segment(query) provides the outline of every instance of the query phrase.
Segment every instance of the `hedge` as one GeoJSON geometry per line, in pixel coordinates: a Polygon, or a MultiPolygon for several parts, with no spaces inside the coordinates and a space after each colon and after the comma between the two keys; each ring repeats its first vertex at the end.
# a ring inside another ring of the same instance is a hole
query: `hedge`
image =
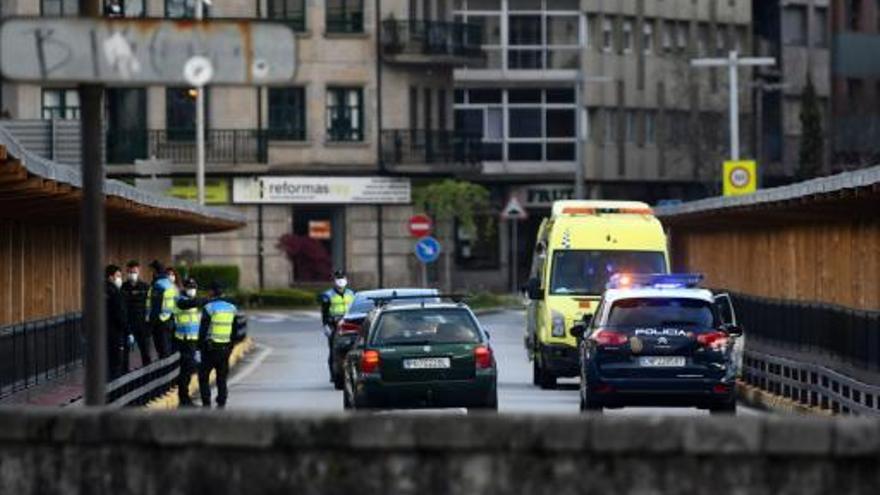
{"type": "Polygon", "coordinates": [[[212,282],[216,281],[222,284],[225,290],[230,292],[234,292],[238,290],[240,277],[240,270],[238,266],[234,265],[193,265],[191,266],[179,266],[175,268],[184,278],[189,277],[194,278],[202,289],[207,289],[212,282]]]}

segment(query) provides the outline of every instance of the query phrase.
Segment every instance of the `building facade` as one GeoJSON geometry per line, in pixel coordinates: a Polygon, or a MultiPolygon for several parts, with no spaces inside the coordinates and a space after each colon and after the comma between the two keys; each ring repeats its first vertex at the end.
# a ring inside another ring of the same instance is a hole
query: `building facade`
{"type": "MultiPolygon", "coordinates": [[[[479,170],[479,150],[453,129],[453,68],[482,61],[478,32],[452,20],[450,5],[442,0],[214,0],[205,17],[263,19],[286,23],[296,32],[296,77],[290,85],[267,87],[206,87],[206,158],[208,203],[229,205],[248,217],[248,226],[240,231],[206,237],[201,247],[196,237],[175,238],[174,251],[178,259],[240,265],[243,286],[283,287],[306,282],[327,283],[333,269],[344,268],[357,286],[414,284],[419,273],[406,224],[412,210],[410,190],[422,180],[479,170]]],[[[109,88],[106,93],[106,156],[108,174],[183,197],[194,198],[195,144],[195,89],[186,87],[109,88]]],[[[78,94],[74,87],[3,83],[2,106],[9,126],[25,141],[49,154],[60,155],[67,145],[57,141],[57,130],[71,128],[71,147],[75,148],[79,111],[78,94]],[[54,136],[50,146],[36,136],[40,134],[54,136]]],[[[194,0],[106,0],[107,16],[186,18],[194,16],[194,0]]],[[[77,0],[4,0],[3,15],[76,15],[77,0]]]]}
{"type": "Polygon", "coordinates": [[[833,53],[832,76],[832,102],[833,126],[831,130],[832,148],[832,166],[835,171],[855,169],[875,165],[880,161],[880,59],[876,56],[880,49],[880,3],[870,0],[832,0],[832,35],[833,53]]]}

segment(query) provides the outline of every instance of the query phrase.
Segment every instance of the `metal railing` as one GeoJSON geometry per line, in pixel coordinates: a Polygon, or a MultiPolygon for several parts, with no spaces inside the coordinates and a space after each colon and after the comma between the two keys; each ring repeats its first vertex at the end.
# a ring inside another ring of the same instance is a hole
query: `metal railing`
{"type": "Polygon", "coordinates": [[[482,31],[479,25],[456,22],[448,22],[419,20],[403,21],[392,19],[386,19],[382,24],[382,44],[384,52],[389,55],[406,54],[416,54],[432,56],[483,57],[482,44],[482,31]]]}
{"type": "Polygon", "coordinates": [[[352,10],[335,8],[327,8],[325,21],[327,33],[361,33],[364,29],[364,16],[362,10],[352,10]]]}
{"type": "Polygon", "coordinates": [[[0,328],[0,397],[5,397],[15,393],[58,378],[81,366],[85,348],[82,332],[82,319],[80,313],[71,313],[55,317],[8,325],[0,328]]]}
{"type": "Polygon", "coordinates": [[[843,413],[880,414],[880,311],[857,310],[831,305],[778,300],[733,294],[737,313],[746,330],[746,344],[743,362],[743,379],[749,384],[769,392],[809,405],[843,413]]]}
{"type": "Polygon", "coordinates": [[[482,145],[480,136],[452,131],[399,129],[383,130],[381,134],[382,158],[384,163],[389,166],[400,165],[420,165],[424,164],[463,165],[473,166],[479,164],[482,160],[482,145]]]}
{"type": "MultiPolygon", "coordinates": [[[[195,163],[196,155],[195,133],[194,129],[168,129],[164,130],[144,130],[126,131],[110,130],[107,135],[107,163],[129,164],[138,159],[153,158],[183,164],[195,163]]],[[[266,163],[268,159],[268,132],[264,130],[248,129],[210,129],[206,131],[205,142],[206,162],[211,163],[234,164],[243,163],[266,163]]]]}

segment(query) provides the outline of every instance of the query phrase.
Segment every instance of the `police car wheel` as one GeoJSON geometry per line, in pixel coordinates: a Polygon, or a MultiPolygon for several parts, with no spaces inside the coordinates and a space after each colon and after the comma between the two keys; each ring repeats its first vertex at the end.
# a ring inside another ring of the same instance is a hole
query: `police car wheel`
{"type": "Polygon", "coordinates": [[[540,369],[537,358],[533,359],[533,368],[532,372],[533,378],[532,384],[536,386],[540,384],[540,369]]]}

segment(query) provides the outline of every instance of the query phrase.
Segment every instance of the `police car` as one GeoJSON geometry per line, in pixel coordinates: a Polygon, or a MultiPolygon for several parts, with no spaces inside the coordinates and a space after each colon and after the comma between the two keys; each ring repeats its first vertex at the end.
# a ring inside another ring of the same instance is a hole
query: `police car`
{"type": "Polygon", "coordinates": [[[715,295],[698,285],[703,276],[695,274],[615,274],[611,279],[594,316],[569,330],[579,339],[581,411],[591,411],[628,406],[670,406],[703,408],[715,413],[733,414],[736,410],[735,383],[737,368],[734,350],[735,340],[742,335],[742,329],[737,326],[730,298],[725,294],[715,295]]]}

